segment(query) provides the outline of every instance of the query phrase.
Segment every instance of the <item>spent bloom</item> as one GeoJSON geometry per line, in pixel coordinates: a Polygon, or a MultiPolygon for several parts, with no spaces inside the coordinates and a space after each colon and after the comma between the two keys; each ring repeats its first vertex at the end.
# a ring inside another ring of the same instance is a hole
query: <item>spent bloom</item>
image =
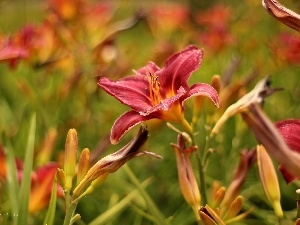
{"type": "Polygon", "coordinates": [[[223,125],[230,117],[235,115],[236,114],[245,112],[249,110],[249,106],[254,103],[261,104],[262,104],[265,98],[273,93],[278,90],[280,90],[280,88],[270,88],[270,81],[268,76],[257,83],[253,90],[248,93],[241,98],[235,103],[229,106],[221,117],[217,122],[211,132],[213,135],[218,134],[220,130],[223,125]]]}
{"type": "Polygon", "coordinates": [[[203,55],[203,51],[194,46],[189,46],[182,51],[173,55],[167,59],[163,68],[159,68],[155,63],[150,62],[144,67],[136,71],[134,75],[123,78],[116,81],[113,81],[105,77],[101,77],[98,83],[107,93],[113,96],[122,103],[130,107],[132,109],[126,112],[117,119],[112,127],[111,136],[111,142],[115,144],[119,142],[120,138],[131,128],[136,125],[145,121],[156,118],[171,122],[176,122],[180,124],[186,123],[183,113],[184,111],[183,103],[191,97],[200,95],[209,97],[217,107],[219,103],[218,95],[214,88],[207,84],[203,83],[197,83],[189,87],[188,80],[192,73],[200,67],[203,55]]]}
{"type": "Polygon", "coordinates": [[[289,9],[280,4],[277,0],[262,0],[262,4],[264,8],[268,11],[268,13],[287,26],[288,26],[300,32],[300,15],[289,9]]]}
{"type": "Polygon", "coordinates": [[[247,151],[249,150],[244,149],[244,150],[240,152],[240,160],[236,171],[234,175],[233,179],[230,184],[226,191],[224,198],[221,205],[226,208],[227,207],[231,204],[231,203],[238,195],[239,194],[243,184],[244,184],[246,177],[250,169],[254,163],[256,159],[256,152],[254,149],[247,151]]]}
{"type": "Polygon", "coordinates": [[[191,206],[194,211],[196,215],[198,215],[198,211],[200,208],[200,203],[201,199],[199,190],[195,176],[192,167],[190,159],[191,153],[197,149],[197,146],[185,147],[185,140],[183,135],[179,133],[178,138],[178,144],[170,144],[173,149],[175,153],[177,164],[178,176],[180,188],[183,195],[188,204],[191,206]]]}
{"type": "Polygon", "coordinates": [[[148,152],[144,151],[140,151],[140,149],[148,138],[148,132],[145,127],[141,127],[136,137],[131,140],[128,144],[118,151],[106,156],[100,160],[95,164],[87,171],[85,176],[81,179],[79,183],[74,190],[73,193],[74,198],[81,196],[93,183],[95,181],[99,179],[102,181],[106,178],[108,174],[115,172],[128,161],[133,158],[139,156],[147,154],[155,157],[160,158],[159,156],[153,153],[148,152]]]}

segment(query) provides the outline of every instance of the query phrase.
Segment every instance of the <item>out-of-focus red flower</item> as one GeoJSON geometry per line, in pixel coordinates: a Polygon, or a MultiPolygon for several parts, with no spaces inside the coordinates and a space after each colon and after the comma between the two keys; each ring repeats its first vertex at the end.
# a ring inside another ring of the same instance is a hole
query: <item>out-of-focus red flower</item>
{"type": "Polygon", "coordinates": [[[155,31],[171,32],[180,27],[181,27],[188,22],[188,18],[190,13],[189,8],[185,5],[181,3],[167,2],[164,3],[154,4],[149,11],[149,21],[150,25],[153,29],[155,31]]]}
{"type": "Polygon", "coordinates": [[[11,68],[14,68],[21,59],[28,58],[29,56],[29,51],[24,46],[20,45],[14,41],[11,37],[4,37],[0,35],[0,63],[3,62],[7,62],[10,64],[11,68]]]}
{"type": "Polygon", "coordinates": [[[283,61],[289,64],[297,64],[300,60],[300,36],[299,34],[281,33],[276,39],[276,40],[271,46],[271,50],[280,61],[283,61]]]}
{"type": "Polygon", "coordinates": [[[47,20],[41,25],[37,26],[31,25],[27,25],[21,29],[11,37],[0,37],[0,62],[9,62],[11,67],[15,67],[21,59],[26,59],[33,63],[42,63],[46,61],[50,58],[53,53],[54,46],[57,45],[54,30],[51,24],[47,20]]]}
{"type": "MultiPolygon", "coordinates": [[[[30,61],[34,62],[35,63],[42,63],[46,61],[50,58],[53,53],[54,47],[56,43],[57,45],[56,41],[54,29],[51,24],[47,21],[44,22],[44,23],[38,26],[30,25],[28,25],[21,29],[19,33],[16,36],[16,41],[28,51],[30,55],[30,61]]],[[[56,51],[58,50],[57,48],[56,51]]]]}
{"type": "MultiPolygon", "coordinates": [[[[287,119],[289,120],[284,120],[276,122],[275,125],[279,131],[285,142],[291,150],[300,154],[300,119],[287,119]]],[[[286,182],[289,183],[295,180],[298,177],[293,176],[284,166],[280,165],[279,168],[286,182]]]]}
{"type": "Polygon", "coordinates": [[[58,16],[60,19],[68,21],[74,19],[79,13],[82,8],[83,2],[85,0],[48,0],[49,8],[55,12],[58,16]]]}
{"type": "MultiPolygon", "coordinates": [[[[34,171],[32,171],[31,176],[31,186],[28,209],[30,214],[33,214],[41,210],[47,206],[50,200],[52,188],[54,177],[58,168],[59,168],[59,164],[55,162],[51,162],[38,168],[34,171]]],[[[6,181],[6,175],[7,171],[6,166],[6,162],[4,150],[0,147],[0,178],[6,181]]],[[[23,181],[22,180],[23,172],[23,162],[17,158],[15,159],[19,182],[23,181]]],[[[57,193],[58,197],[63,197],[63,192],[62,187],[58,186],[57,193]]]]}
{"type": "Polygon", "coordinates": [[[205,31],[198,34],[198,38],[202,44],[213,51],[217,51],[221,50],[229,44],[234,42],[234,39],[229,30],[229,23],[231,12],[230,7],[221,5],[216,5],[212,7],[212,8],[202,12],[197,13],[195,17],[196,22],[203,27],[204,25],[205,31]]]}
{"type": "MultiPolygon", "coordinates": [[[[4,150],[0,145],[0,178],[4,179],[5,181],[7,173],[7,171],[6,162],[4,150]]],[[[20,180],[22,176],[23,167],[23,163],[20,159],[16,158],[15,159],[16,167],[18,175],[18,179],[20,180]]]]}
{"type": "MultiPolygon", "coordinates": [[[[59,168],[59,164],[54,162],[52,162],[47,164],[42,167],[38,167],[36,171],[32,173],[31,186],[30,194],[29,209],[29,213],[33,214],[41,210],[47,206],[50,200],[53,182],[56,173],[58,168],[59,168]]],[[[63,192],[62,188],[58,185],[57,193],[58,197],[62,197],[63,196],[63,192]]]]}

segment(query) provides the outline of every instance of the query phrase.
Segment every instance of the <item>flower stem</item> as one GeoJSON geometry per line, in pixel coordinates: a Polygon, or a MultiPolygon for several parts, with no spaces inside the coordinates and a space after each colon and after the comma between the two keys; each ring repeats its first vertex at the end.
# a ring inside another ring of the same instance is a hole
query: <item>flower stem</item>
{"type": "Polygon", "coordinates": [[[72,218],[74,214],[78,202],[71,202],[71,197],[69,193],[70,192],[66,192],[65,194],[66,198],[66,212],[64,221],[63,225],[71,225],[72,223],[72,218]]]}
{"type": "Polygon", "coordinates": [[[192,138],[193,134],[193,130],[191,124],[183,117],[180,122],[182,123],[180,123],[185,132],[186,132],[190,135],[191,135],[192,138]]]}
{"type": "Polygon", "coordinates": [[[300,218],[300,189],[298,189],[296,190],[297,198],[296,197],[297,204],[297,219],[300,218]]]}
{"type": "Polygon", "coordinates": [[[197,156],[198,166],[200,182],[200,191],[202,203],[202,205],[206,205],[207,203],[207,198],[206,187],[204,166],[201,161],[201,158],[198,151],[197,152],[197,156]]]}

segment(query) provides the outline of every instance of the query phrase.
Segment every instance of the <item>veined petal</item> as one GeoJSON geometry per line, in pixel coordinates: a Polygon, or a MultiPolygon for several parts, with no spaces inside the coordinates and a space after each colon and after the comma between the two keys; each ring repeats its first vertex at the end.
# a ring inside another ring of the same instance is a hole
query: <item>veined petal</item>
{"type": "Polygon", "coordinates": [[[130,111],[128,111],[121,115],[115,122],[111,130],[111,134],[110,139],[112,144],[117,144],[122,136],[126,134],[130,128],[131,129],[134,126],[144,121],[150,120],[151,119],[155,117],[151,116],[152,115],[144,116],[141,115],[137,112],[133,110],[130,111]]]}
{"type": "Polygon", "coordinates": [[[135,75],[126,77],[117,81],[112,81],[105,77],[101,77],[98,82],[99,86],[103,88],[107,93],[113,96],[117,99],[122,103],[128,106],[137,111],[144,111],[152,107],[152,104],[149,95],[149,82],[147,77],[142,75],[135,75]]]}
{"type": "Polygon", "coordinates": [[[161,85],[162,89],[167,91],[170,90],[177,91],[181,86],[184,88],[188,88],[187,82],[191,74],[197,69],[198,69],[202,61],[203,55],[203,50],[199,49],[194,46],[189,46],[182,51],[173,55],[167,59],[165,66],[159,71],[156,74],[161,85]]]}
{"type": "Polygon", "coordinates": [[[155,64],[156,63],[150,61],[147,65],[143,67],[136,71],[134,71],[136,75],[149,75],[149,73],[154,74],[161,69],[155,64]]]}
{"type": "Polygon", "coordinates": [[[285,142],[289,147],[290,149],[299,153],[300,153],[300,119],[290,119],[281,121],[275,123],[275,125],[279,131],[285,142]]]}
{"type": "Polygon", "coordinates": [[[207,84],[203,83],[197,83],[193,85],[192,85],[189,91],[183,98],[183,102],[190,98],[190,97],[202,95],[210,98],[215,105],[215,106],[219,107],[219,97],[217,91],[211,86],[207,84]]]}
{"type": "MultiPolygon", "coordinates": [[[[283,138],[285,142],[291,150],[300,153],[300,119],[289,119],[287,120],[283,120],[275,123],[275,125],[283,138]]],[[[292,182],[298,178],[296,177],[289,172],[284,166],[280,165],[279,169],[283,176],[285,180],[288,184],[292,182]]]]}

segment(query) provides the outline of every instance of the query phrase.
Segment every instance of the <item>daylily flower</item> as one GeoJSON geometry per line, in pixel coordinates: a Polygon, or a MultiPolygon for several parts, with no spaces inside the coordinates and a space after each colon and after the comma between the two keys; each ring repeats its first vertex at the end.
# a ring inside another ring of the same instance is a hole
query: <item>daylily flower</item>
{"type": "MultiPolygon", "coordinates": [[[[50,200],[53,182],[56,173],[58,168],[59,168],[59,164],[58,163],[52,162],[38,168],[37,169],[32,175],[31,184],[30,196],[29,207],[29,213],[34,213],[39,211],[42,209],[46,206],[47,206],[50,200]]],[[[63,196],[63,192],[62,188],[58,185],[57,193],[58,197],[62,197],[63,196]]]]}
{"type": "Polygon", "coordinates": [[[17,64],[17,62],[21,59],[28,58],[29,56],[29,51],[25,48],[16,43],[15,42],[12,38],[2,37],[0,35],[0,63],[3,62],[9,62],[11,68],[14,68],[17,64]]]}
{"type": "MultiPolygon", "coordinates": [[[[55,162],[51,162],[37,168],[35,171],[32,171],[31,176],[31,186],[29,200],[28,210],[30,214],[33,214],[40,211],[46,206],[47,206],[50,200],[52,188],[54,177],[59,167],[59,164],[55,162]]],[[[4,152],[0,146],[0,178],[6,180],[6,160],[4,152]]],[[[16,158],[15,160],[17,171],[18,179],[20,183],[22,181],[23,173],[23,163],[20,159],[16,158]]],[[[63,192],[62,187],[58,186],[57,193],[58,197],[63,197],[63,192]]]]}
{"type": "Polygon", "coordinates": [[[218,93],[210,85],[203,83],[197,83],[189,87],[187,82],[192,73],[199,68],[203,55],[203,51],[194,46],[189,46],[182,51],[173,55],[167,59],[164,68],[159,68],[155,63],[150,62],[144,67],[135,72],[135,75],[123,78],[116,81],[112,81],[105,77],[101,77],[98,83],[107,93],[113,96],[122,103],[132,108],[116,120],[112,128],[111,135],[111,142],[115,144],[119,142],[120,138],[131,128],[136,125],[145,121],[156,118],[171,122],[176,122],[182,124],[186,124],[183,113],[184,109],[183,104],[186,100],[193,96],[201,95],[209,97],[217,107],[219,103],[218,93]]]}
{"type": "MultiPolygon", "coordinates": [[[[289,120],[284,120],[276,122],[275,125],[283,138],[286,144],[287,144],[291,151],[296,152],[300,155],[300,119],[287,119],[289,120]]],[[[283,175],[286,182],[289,183],[295,180],[298,177],[293,176],[284,166],[280,165],[279,169],[283,175]]]]}

